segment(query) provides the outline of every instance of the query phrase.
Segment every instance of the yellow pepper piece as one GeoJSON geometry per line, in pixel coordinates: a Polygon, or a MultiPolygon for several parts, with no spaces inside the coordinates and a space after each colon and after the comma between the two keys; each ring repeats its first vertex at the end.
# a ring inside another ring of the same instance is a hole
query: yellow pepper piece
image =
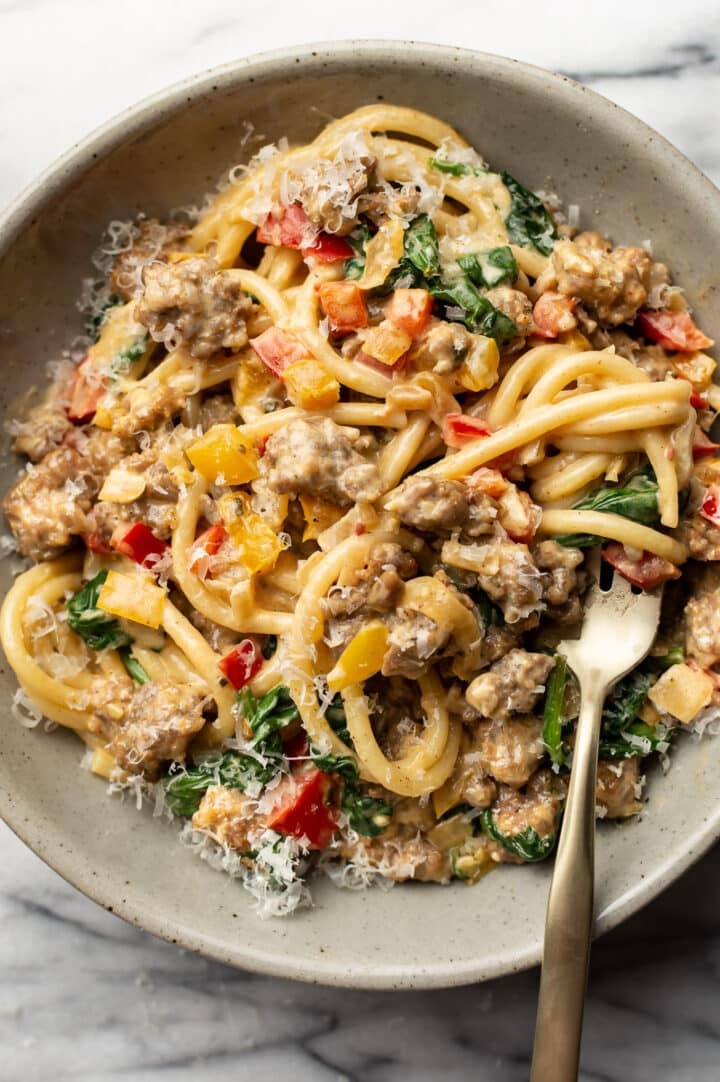
{"type": "Polygon", "coordinates": [[[345,510],[318,497],[302,495],[299,498],[306,524],[302,537],[303,541],[316,539],[323,531],[331,526],[345,514],[345,510]]]}
{"type": "Polygon", "coordinates": [[[379,325],[372,327],[366,332],[362,345],[363,352],[383,364],[389,366],[395,364],[409,349],[412,344],[412,338],[405,331],[398,327],[389,320],[385,319],[379,325]]]}
{"type": "Polygon", "coordinates": [[[226,528],[234,545],[238,551],[239,561],[250,574],[262,573],[273,568],[284,546],[277,534],[252,507],[249,497],[243,492],[235,495],[223,497],[219,502],[219,508],[226,528]]]}
{"type": "Polygon", "coordinates": [[[388,642],[388,629],[381,621],[377,620],[369,623],[360,629],[342,653],[336,664],[327,677],[328,686],[331,691],[339,691],[365,680],[381,669],[388,642]]]}
{"type": "Polygon", "coordinates": [[[499,362],[499,352],[497,344],[494,340],[485,336],[473,334],[472,343],[467,355],[458,371],[458,379],[464,389],[475,392],[490,388],[497,381],[499,362]]]}
{"type": "Polygon", "coordinates": [[[257,453],[255,447],[245,439],[236,426],[230,423],[213,425],[205,435],[186,449],[187,457],[198,472],[212,483],[222,483],[230,485],[240,485],[256,479],[259,475],[257,453]]]}
{"type": "Polygon", "coordinates": [[[688,380],[692,383],[695,390],[702,392],[710,385],[717,363],[705,353],[698,352],[684,356],[677,355],[672,362],[673,369],[680,377],[688,380]]]}
{"type": "Polygon", "coordinates": [[[277,382],[276,378],[259,359],[252,355],[244,354],[243,358],[231,380],[234,400],[238,406],[249,404],[259,404],[267,395],[273,384],[277,382]]]}
{"type": "Polygon", "coordinates": [[[703,708],[709,704],[714,691],[714,681],[704,671],[691,668],[684,663],[674,665],[667,669],[649,691],[648,699],[658,710],[667,712],[685,724],[690,723],[703,708]]]}
{"type": "Polygon", "coordinates": [[[367,290],[378,287],[384,283],[388,275],[395,267],[403,256],[404,244],[404,232],[403,223],[398,219],[389,219],[382,223],[374,237],[370,239],[366,246],[365,253],[365,268],[362,276],[358,283],[361,289],[367,290]]]}
{"type": "Polygon", "coordinates": [[[283,379],[288,397],[293,404],[306,410],[319,410],[328,409],[338,402],[340,393],[340,384],[322,363],[313,358],[307,358],[288,365],[283,372],[283,379]]]}
{"type": "Polygon", "coordinates": [[[166,591],[148,579],[119,573],[111,570],[101,588],[97,603],[99,608],[113,615],[136,622],[148,627],[158,628],[162,622],[166,591]]]}
{"type": "Polygon", "coordinates": [[[561,332],[558,337],[558,342],[564,345],[572,346],[581,351],[587,351],[592,349],[592,345],[585,335],[576,329],[569,331],[561,332]]]}

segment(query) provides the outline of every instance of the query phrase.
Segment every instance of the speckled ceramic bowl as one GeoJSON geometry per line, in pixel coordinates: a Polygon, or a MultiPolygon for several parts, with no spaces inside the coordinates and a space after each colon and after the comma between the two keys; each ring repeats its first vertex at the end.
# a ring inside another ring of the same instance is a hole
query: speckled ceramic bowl
{"type": "MultiPolygon", "coordinates": [[[[313,137],[325,119],[377,99],[430,110],[459,128],[494,165],[508,169],[532,187],[554,187],[565,201],[581,205],[583,223],[631,244],[651,237],[656,257],[666,259],[694,303],[702,326],[720,336],[720,298],[708,280],[710,256],[720,250],[720,194],[688,161],[656,134],[616,106],[567,79],[505,59],[433,45],[344,42],[245,59],[181,84],[124,113],[73,149],[27,191],[0,224],[0,310],[3,411],[31,384],[43,380],[44,365],[81,329],[74,303],[92,251],[107,220],[146,212],[161,215],[172,207],[198,200],[238,158],[245,120],[272,140],[286,133],[295,141],[313,137]]],[[[103,782],[78,768],[82,748],[71,734],[24,730],[11,719],[8,704],[16,685],[6,665],[2,672],[3,728],[0,744],[0,807],[12,829],[52,867],[98,903],[159,936],[227,962],[267,973],[313,981],[364,987],[430,987],[487,979],[538,962],[550,867],[502,867],[474,888],[407,885],[387,892],[344,893],[323,880],[314,887],[316,906],[287,920],[259,921],[242,887],[204,865],[175,841],[175,829],[106,796],[103,782]]],[[[606,930],[647,902],[701,854],[720,833],[720,778],[717,743],[683,741],[668,776],[650,776],[647,811],[633,823],[600,827],[598,848],[598,929],[606,930]]],[[[6,484],[15,476],[15,464],[6,465],[6,484]]]]}

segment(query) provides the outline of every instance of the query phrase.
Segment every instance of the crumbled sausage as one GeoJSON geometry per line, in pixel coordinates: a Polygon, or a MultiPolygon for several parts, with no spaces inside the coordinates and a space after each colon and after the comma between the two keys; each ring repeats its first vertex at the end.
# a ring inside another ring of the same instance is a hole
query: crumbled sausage
{"type": "Polygon", "coordinates": [[[15,451],[28,457],[33,463],[37,463],[51,451],[62,443],[65,437],[74,429],[63,411],[48,405],[39,405],[30,410],[25,420],[17,428],[13,445],[15,451]]]}
{"type": "Polygon", "coordinates": [[[198,360],[207,360],[223,348],[238,350],[248,344],[246,318],[252,306],[251,300],[230,272],[220,269],[212,258],[197,256],[175,264],[155,263],[148,265],[143,272],[144,289],[136,305],[135,314],[137,320],[148,328],[152,337],[169,348],[182,344],[198,360]]]}
{"type": "Polygon", "coordinates": [[[96,678],[93,683],[87,708],[90,716],[89,731],[96,735],[101,735],[108,739],[124,718],[133,696],[134,687],[130,679],[122,677],[96,678]]]}
{"type": "Polygon", "coordinates": [[[200,408],[200,424],[204,433],[217,424],[234,423],[238,422],[238,411],[231,396],[224,394],[213,394],[203,401],[200,408]]]}
{"type": "Polygon", "coordinates": [[[536,565],[543,574],[543,599],[547,606],[547,615],[554,620],[564,623],[576,622],[582,615],[580,595],[583,585],[583,579],[577,569],[585,558],[581,549],[561,545],[553,540],[545,540],[533,546],[532,555],[536,565]]]}
{"type": "Polygon", "coordinates": [[[676,536],[683,544],[687,545],[689,553],[694,559],[705,562],[720,561],[720,529],[702,515],[698,511],[683,516],[676,532],[676,536]]]}
{"type": "Polygon", "coordinates": [[[357,429],[337,425],[328,418],[307,420],[299,419],[284,426],[270,437],[260,464],[261,473],[271,488],[278,493],[307,494],[318,496],[340,505],[346,505],[358,501],[374,501],[381,493],[380,476],[376,465],[365,460],[354,447],[361,435],[357,429]]]}
{"type": "Polygon", "coordinates": [[[389,620],[389,629],[388,647],[383,661],[382,672],[383,676],[404,676],[410,678],[416,678],[425,672],[429,659],[447,644],[453,628],[440,626],[434,619],[414,609],[400,606],[389,620]]]}
{"type": "Polygon", "coordinates": [[[131,388],[127,395],[120,399],[112,412],[112,431],[123,437],[130,437],[140,432],[151,429],[161,422],[169,419],[184,408],[186,401],[186,394],[176,387],[165,383],[158,385],[139,385],[131,388]]]}
{"type": "Polygon", "coordinates": [[[421,530],[436,532],[450,532],[463,524],[468,515],[468,500],[465,486],[459,482],[426,476],[418,475],[407,478],[387,505],[387,509],[396,513],[403,523],[421,530]]]}
{"type": "Polygon", "coordinates": [[[531,301],[522,291],[514,289],[506,285],[501,285],[487,291],[486,296],[493,306],[501,311],[511,319],[517,328],[518,337],[526,337],[531,332],[533,306],[531,301]]]}
{"type": "Polygon", "coordinates": [[[515,788],[525,785],[544,755],[541,721],[534,717],[519,715],[500,722],[496,720],[480,722],[476,734],[476,746],[482,765],[486,772],[498,781],[515,788]]]}
{"type": "Polygon", "coordinates": [[[408,221],[415,216],[420,200],[420,194],[417,188],[411,184],[405,184],[397,188],[387,185],[378,189],[362,193],[357,204],[358,213],[368,217],[375,225],[380,226],[390,218],[400,218],[408,221]]]}
{"type": "Polygon", "coordinates": [[[634,757],[599,761],[598,766],[596,801],[598,807],[604,811],[604,818],[615,819],[628,817],[636,814],[642,810],[642,804],[637,798],[640,785],[640,760],[634,757]]]}
{"type": "Polygon", "coordinates": [[[593,347],[597,349],[604,349],[614,345],[616,353],[631,361],[635,365],[647,373],[652,380],[661,382],[665,380],[668,375],[674,373],[672,362],[666,351],[659,345],[646,343],[640,340],[633,338],[624,331],[619,329],[606,330],[598,329],[592,336],[593,347]]]}
{"type": "Polygon", "coordinates": [[[37,560],[49,559],[69,545],[74,537],[88,532],[87,514],[109,467],[125,453],[126,445],[111,433],[91,429],[88,436],[79,431],[73,440],[52,451],[36,465],[30,466],[4,498],[3,508],[11,529],[16,537],[20,552],[37,560]]]}
{"type": "Polygon", "coordinates": [[[163,258],[169,249],[180,241],[188,233],[187,226],[177,222],[162,223],[156,219],[151,218],[135,223],[131,244],[116,256],[110,276],[110,284],[113,292],[128,301],[142,288],[142,270],[150,261],[163,258]]]}
{"type": "Polygon", "coordinates": [[[357,614],[375,614],[392,612],[402,592],[404,580],[412,577],[417,572],[417,564],[413,557],[397,544],[388,542],[378,544],[373,547],[364,566],[353,570],[350,575],[344,577],[341,585],[333,587],[323,602],[324,611],[331,618],[345,617],[357,614]]]}
{"type": "Polygon", "coordinates": [[[483,717],[495,720],[506,720],[513,714],[531,712],[536,705],[554,663],[553,658],[543,654],[531,653],[521,649],[513,649],[504,657],[493,664],[489,670],[475,678],[467,689],[467,700],[483,717]]]}
{"type": "MultiPolygon", "coordinates": [[[[556,833],[565,793],[565,783],[549,770],[543,769],[534,774],[523,791],[501,784],[498,789],[498,797],[493,807],[493,816],[496,827],[507,837],[511,837],[532,829],[543,839],[556,833]]],[[[519,858],[510,853],[499,844],[491,840],[490,844],[493,858],[501,862],[522,863],[519,858]]]]}
{"type": "Polygon", "coordinates": [[[689,599],[685,611],[686,634],[685,643],[687,655],[705,669],[720,661],[720,567],[710,564],[699,577],[694,596],[689,599]]]}
{"type": "Polygon", "coordinates": [[[156,777],[163,762],[182,760],[185,756],[188,742],[206,723],[202,711],[206,697],[202,690],[170,680],[153,680],[139,687],[133,695],[124,718],[118,725],[108,746],[121,768],[131,774],[141,774],[149,778],[156,777]]]}
{"type": "Polygon", "coordinates": [[[376,838],[359,837],[351,843],[341,844],[339,851],[342,858],[357,864],[362,868],[381,869],[383,876],[401,882],[411,879],[444,883],[451,878],[451,862],[448,854],[441,850],[419,832],[413,824],[392,822],[388,829],[376,838]]]}
{"type": "Polygon", "coordinates": [[[450,778],[446,784],[452,796],[454,804],[465,803],[477,808],[485,808],[491,806],[497,795],[497,785],[489,775],[480,753],[468,738],[464,735],[462,748],[450,778]]]}
{"type": "Polygon", "coordinates": [[[461,323],[432,320],[427,329],[421,336],[413,349],[413,359],[421,364],[426,359],[436,373],[448,374],[458,369],[466,359],[478,336],[472,335],[461,323]]]}
{"type": "Polygon", "coordinates": [[[257,811],[257,802],[243,794],[240,790],[219,785],[212,785],[204,793],[200,804],[192,819],[192,829],[206,832],[219,844],[240,852],[246,852],[252,848],[252,840],[267,828],[266,818],[257,811]]]}
{"type": "Polygon", "coordinates": [[[143,522],[161,539],[169,538],[177,522],[177,501],[180,493],[177,483],[165,465],[154,457],[156,453],[152,448],[142,454],[134,454],[119,461],[118,467],[142,476],[145,486],[143,495],[129,503],[119,503],[101,500],[96,503],[89,514],[90,532],[98,534],[107,543],[116,527],[125,523],[143,522]]]}
{"type": "Polygon", "coordinates": [[[633,320],[638,310],[647,301],[649,289],[667,280],[667,269],[661,264],[654,263],[645,249],[636,247],[620,247],[613,249],[609,241],[598,233],[589,232],[579,234],[573,241],[561,240],[555,246],[551,261],[557,278],[557,287],[560,292],[579,299],[593,309],[602,323],[616,325],[633,320]]]}
{"type": "Polygon", "coordinates": [[[456,558],[462,560],[462,566],[472,565],[472,570],[477,573],[479,585],[502,609],[506,622],[510,624],[517,622],[541,611],[543,607],[543,577],[533,561],[527,546],[496,538],[491,542],[484,544],[460,545],[458,554],[446,544],[443,548],[443,561],[451,566],[456,558]]]}

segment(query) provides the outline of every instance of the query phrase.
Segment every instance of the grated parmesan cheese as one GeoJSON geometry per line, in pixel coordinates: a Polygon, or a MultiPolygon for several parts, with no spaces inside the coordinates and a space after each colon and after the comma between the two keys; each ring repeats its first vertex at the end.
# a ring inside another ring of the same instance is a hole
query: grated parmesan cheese
{"type": "Polygon", "coordinates": [[[18,688],[14,693],[11,705],[11,713],[15,720],[23,727],[29,729],[35,728],[43,719],[43,715],[31,701],[25,692],[22,688],[18,688]]]}

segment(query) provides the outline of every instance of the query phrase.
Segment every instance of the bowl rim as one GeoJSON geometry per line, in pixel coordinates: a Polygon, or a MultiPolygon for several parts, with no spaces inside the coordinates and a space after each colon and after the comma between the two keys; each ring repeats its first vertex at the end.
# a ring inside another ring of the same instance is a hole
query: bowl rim
{"type": "MultiPolygon", "coordinates": [[[[102,123],[60,155],[23,188],[0,213],[0,258],[10,249],[19,233],[77,178],[81,178],[93,164],[127,140],[135,138],[176,111],[184,99],[189,103],[240,81],[277,75],[296,62],[321,70],[324,61],[338,67],[351,67],[360,57],[382,61],[389,52],[397,65],[425,60],[432,67],[445,67],[458,62],[480,62],[504,75],[514,73],[572,96],[585,95],[607,112],[608,107],[637,135],[649,136],[660,145],[670,168],[675,163],[692,172],[710,198],[717,201],[720,191],[702,171],[661,134],[627,110],[570,77],[512,58],[451,45],[400,39],[345,39],[305,43],[243,56],[183,78],[125,108],[102,123]]],[[[456,986],[489,979],[528,968],[541,960],[541,942],[518,952],[453,963],[452,970],[440,963],[418,970],[410,963],[342,972],[331,959],[315,958],[311,971],[308,963],[220,941],[210,934],[143,910],[131,897],[122,900],[108,893],[100,877],[85,876],[81,859],[61,847],[46,844],[11,793],[0,789],[0,816],[18,838],[46,864],[80,892],[124,920],[164,940],[220,962],[270,976],[356,989],[423,989],[456,986]]],[[[604,934],[651,901],[693,864],[720,838],[720,805],[690,836],[681,854],[658,863],[596,917],[595,936],[604,934]]]]}

